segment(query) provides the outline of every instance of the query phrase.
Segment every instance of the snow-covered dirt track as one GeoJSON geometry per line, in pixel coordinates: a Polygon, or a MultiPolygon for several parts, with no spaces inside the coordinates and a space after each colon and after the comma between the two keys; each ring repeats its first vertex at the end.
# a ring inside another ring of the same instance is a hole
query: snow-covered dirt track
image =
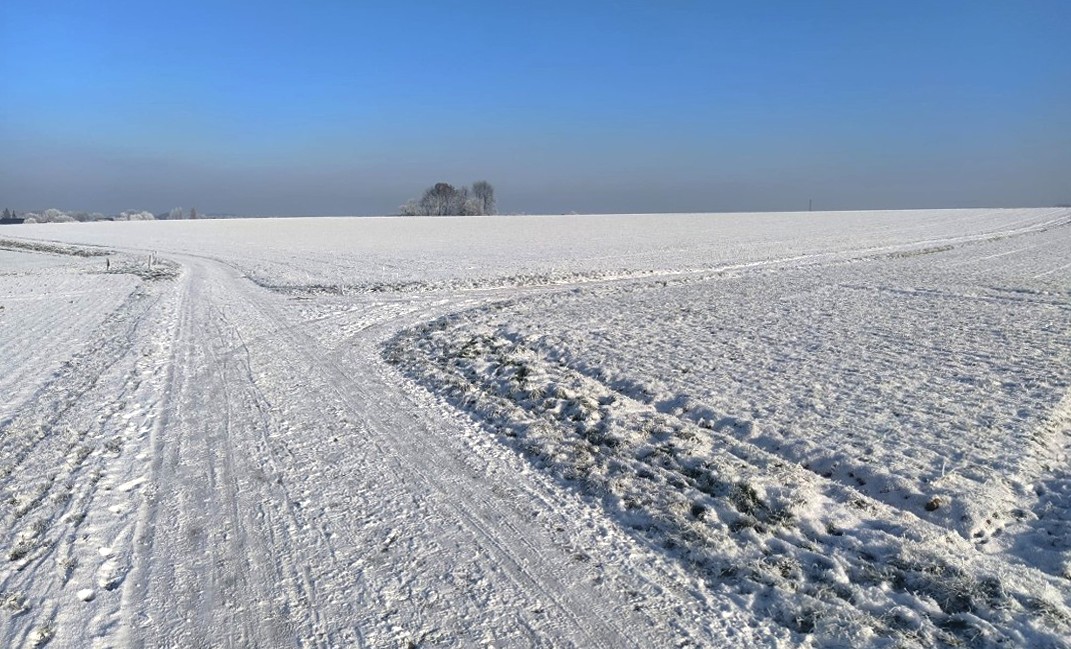
{"type": "Polygon", "coordinates": [[[791,214],[409,219],[299,219],[4,226],[0,241],[0,646],[370,646],[1071,646],[1071,209],[1030,209],[791,214]]]}

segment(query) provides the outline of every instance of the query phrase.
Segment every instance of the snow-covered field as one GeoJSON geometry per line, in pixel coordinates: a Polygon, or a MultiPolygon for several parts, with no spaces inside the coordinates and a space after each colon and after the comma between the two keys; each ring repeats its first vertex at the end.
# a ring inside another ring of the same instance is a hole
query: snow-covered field
{"type": "Polygon", "coordinates": [[[835,213],[520,217],[271,219],[5,226],[0,235],[0,646],[102,646],[1071,646],[1071,209],[1022,209],[835,213]]]}

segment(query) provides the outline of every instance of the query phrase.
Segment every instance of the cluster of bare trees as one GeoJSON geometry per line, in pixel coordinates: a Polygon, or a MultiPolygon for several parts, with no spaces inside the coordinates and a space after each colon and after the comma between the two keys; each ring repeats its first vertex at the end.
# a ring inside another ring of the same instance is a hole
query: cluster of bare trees
{"type": "Polygon", "coordinates": [[[470,188],[462,186],[458,189],[447,183],[441,182],[427,189],[419,199],[410,200],[400,207],[400,214],[404,216],[448,216],[491,215],[496,213],[494,187],[486,181],[476,181],[470,188]]]}

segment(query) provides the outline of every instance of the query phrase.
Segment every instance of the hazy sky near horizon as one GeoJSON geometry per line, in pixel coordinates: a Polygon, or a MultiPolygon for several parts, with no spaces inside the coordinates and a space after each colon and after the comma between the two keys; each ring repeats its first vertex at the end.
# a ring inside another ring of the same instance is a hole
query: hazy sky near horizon
{"type": "Polygon", "coordinates": [[[779,210],[815,209],[1046,205],[1071,202],[1071,1],[803,2],[600,1],[495,2],[203,1],[170,2],[5,0],[0,6],[0,205],[25,210],[51,207],[112,213],[125,209],[164,211],[174,206],[245,215],[384,214],[438,180],[464,185],[483,178],[496,185],[501,211],[526,213],[779,210]]]}

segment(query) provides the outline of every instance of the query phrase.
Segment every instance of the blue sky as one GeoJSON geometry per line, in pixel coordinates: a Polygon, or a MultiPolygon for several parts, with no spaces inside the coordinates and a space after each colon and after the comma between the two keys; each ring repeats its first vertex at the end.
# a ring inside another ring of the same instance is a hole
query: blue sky
{"type": "Polygon", "coordinates": [[[827,209],[1053,204],[1071,201],[1071,1],[824,2],[396,2],[89,2],[4,0],[0,13],[0,203],[17,209],[162,210],[175,206],[242,214],[386,214],[433,182],[490,180],[504,211],[533,213],[806,209],[808,199],[827,209]]]}

